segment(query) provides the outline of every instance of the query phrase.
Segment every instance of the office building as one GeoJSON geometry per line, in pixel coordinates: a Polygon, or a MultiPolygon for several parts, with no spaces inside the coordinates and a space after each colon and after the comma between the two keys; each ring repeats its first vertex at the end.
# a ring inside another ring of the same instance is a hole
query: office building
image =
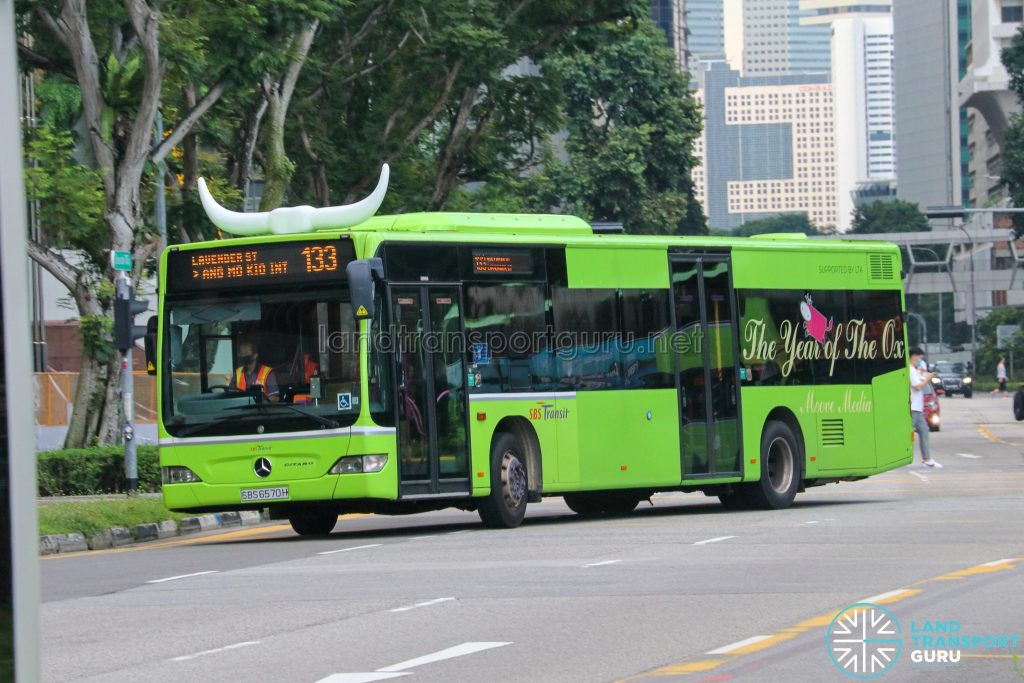
{"type": "Polygon", "coordinates": [[[829,31],[827,25],[801,23],[801,19],[812,16],[814,12],[800,8],[800,0],[743,0],[743,76],[770,76],[817,73],[828,73],[830,68],[829,31]]]}
{"type": "Polygon", "coordinates": [[[705,118],[703,134],[694,151],[699,161],[693,173],[696,193],[706,212],[709,227],[735,228],[747,221],[785,213],[805,213],[818,228],[830,228],[836,224],[832,88],[827,74],[753,77],[743,77],[724,62],[716,62],[700,72],[698,97],[702,101],[705,118]]]}

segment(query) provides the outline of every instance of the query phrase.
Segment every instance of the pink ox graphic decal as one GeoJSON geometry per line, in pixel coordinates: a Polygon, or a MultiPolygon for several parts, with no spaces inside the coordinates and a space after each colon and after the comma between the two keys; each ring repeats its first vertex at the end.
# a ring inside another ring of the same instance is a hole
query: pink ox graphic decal
{"type": "Polygon", "coordinates": [[[804,320],[803,327],[806,334],[814,339],[820,344],[824,344],[825,339],[825,335],[833,329],[833,319],[829,318],[826,322],[825,316],[814,307],[811,296],[807,294],[804,301],[800,303],[800,307],[801,315],[804,320]]]}

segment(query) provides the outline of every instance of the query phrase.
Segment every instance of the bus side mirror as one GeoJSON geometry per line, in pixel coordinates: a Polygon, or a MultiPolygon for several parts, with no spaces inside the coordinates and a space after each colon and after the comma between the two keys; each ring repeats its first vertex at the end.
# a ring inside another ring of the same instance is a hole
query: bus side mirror
{"type": "Polygon", "coordinates": [[[349,287],[353,315],[358,320],[370,318],[374,313],[374,306],[375,282],[383,279],[383,261],[378,258],[353,260],[347,264],[346,271],[349,287]]]}
{"type": "Polygon", "coordinates": [[[158,318],[154,315],[148,319],[146,327],[146,332],[144,336],[144,342],[146,365],[147,374],[152,375],[157,375],[157,356],[156,352],[157,344],[157,332],[158,318]]]}

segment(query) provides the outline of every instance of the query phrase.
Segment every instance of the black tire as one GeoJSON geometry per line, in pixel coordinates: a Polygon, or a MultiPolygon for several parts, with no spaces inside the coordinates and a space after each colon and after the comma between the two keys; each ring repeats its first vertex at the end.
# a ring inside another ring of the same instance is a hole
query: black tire
{"type": "Polygon", "coordinates": [[[759,481],[750,485],[746,490],[748,500],[752,506],[764,509],[782,509],[791,505],[800,486],[802,474],[803,452],[800,442],[787,424],[781,421],[771,420],[765,424],[761,440],[761,476],[759,481]]]}
{"type": "Polygon", "coordinates": [[[965,399],[969,399],[972,398],[973,394],[973,390],[969,390],[971,391],[965,391],[963,395],[965,399]]]}
{"type": "Polygon", "coordinates": [[[288,517],[289,522],[295,532],[301,536],[327,536],[332,532],[338,520],[338,512],[331,510],[319,510],[313,509],[296,513],[288,517]]]}
{"type": "Polygon", "coordinates": [[[491,455],[491,493],[479,501],[478,512],[484,525],[489,528],[513,528],[520,525],[525,515],[528,495],[528,479],[524,451],[516,438],[510,434],[503,432],[496,434],[492,442],[491,455]]]}
{"type": "Polygon", "coordinates": [[[602,512],[607,515],[625,515],[630,513],[635,510],[641,500],[640,497],[634,494],[613,494],[606,495],[603,505],[602,512]]]}

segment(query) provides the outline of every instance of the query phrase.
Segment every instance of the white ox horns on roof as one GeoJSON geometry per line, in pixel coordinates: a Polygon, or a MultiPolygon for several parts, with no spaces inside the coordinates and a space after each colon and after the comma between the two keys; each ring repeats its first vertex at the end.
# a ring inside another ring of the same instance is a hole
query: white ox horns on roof
{"type": "Polygon", "coordinates": [[[232,234],[246,236],[269,234],[289,234],[310,232],[319,230],[343,228],[358,225],[374,215],[382,203],[386,193],[389,179],[389,166],[384,163],[377,186],[369,196],[359,202],[343,206],[316,208],[310,206],[282,207],[269,212],[247,213],[231,211],[219,205],[209,192],[203,178],[199,178],[198,185],[201,202],[210,220],[221,229],[232,234]]]}

